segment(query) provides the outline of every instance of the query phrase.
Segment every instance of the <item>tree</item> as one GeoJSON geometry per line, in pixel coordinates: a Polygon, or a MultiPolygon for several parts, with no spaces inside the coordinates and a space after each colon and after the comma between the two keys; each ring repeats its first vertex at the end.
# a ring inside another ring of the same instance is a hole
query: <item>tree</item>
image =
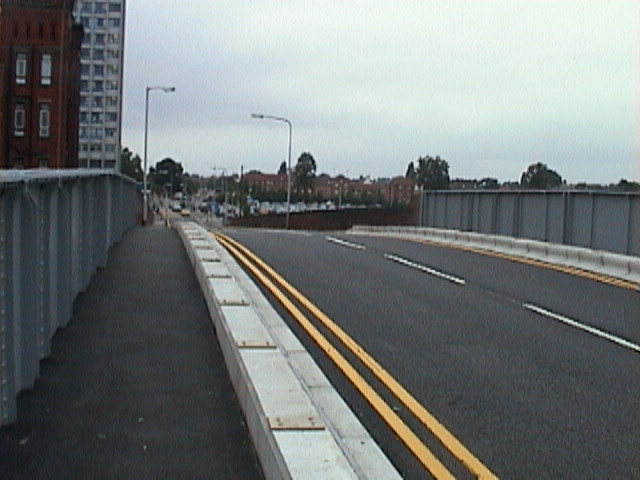
{"type": "Polygon", "coordinates": [[[312,155],[308,152],[303,152],[298,159],[294,171],[294,175],[295,187],[299,194],[302,194],[305,201],[308,201],[310,195],[313,190],[313,184],[316,174],[316,162],[312,155]]]}
{"type": "Polygon", "coordinates": [[[135,155],[126,147],[124,147],[121,152],[121,173],[132,178],[138,182],[143,182],[143,171],[141,165],[141,161],[140,157],[136,153],[135,155]]]}
{"type": "Polygon", "coordinates": [[[630,182],[625,179],[621,179],[620,182],[613,188],[616,190],[624,192],[640,192],[640,183],[636,182],[630,182]]]}
{"type": "Polygon", "coordinates": [[[165,158],[159,162],[153,167],[150,168],[150,174],[152,177],[156,192],[161,193],[164,191],[170,195],[182,190],[183,177],[184,171],[181,164],[170,158],[165,158]]]}
{"type": "Polygon", "coordinates": [[[407,168],[406,175],[405,173],[405,178],[415,181],[416,177],[415,167],[414,162],[410,162],[407,168]]]}
{"type": "Polygon", "coordinates": [[[277,175],[286,175],[287,173],[287,165],[285,161],[283,161],[280,165],[279,169],[278,170],[277,175]]]}
{"type": "Polygon", "coordinates": [[[522,188],[535,189],[545,190],[560,187],[563,183],[562,177],[556,172],[548,168],[546,164],[539,162],[529,166],[527,170],[522,174],[520,182],[522,188]]]}
{"type": "Polygon", "coordinates": [[[435,190],[448,189],[450,181],[449,172],[449,166],[447,161],[437,156],[435,157],[427,156],[418,158],[418,165],[416,169],[416,183],[423,188],[429,190],[435,190]]]}

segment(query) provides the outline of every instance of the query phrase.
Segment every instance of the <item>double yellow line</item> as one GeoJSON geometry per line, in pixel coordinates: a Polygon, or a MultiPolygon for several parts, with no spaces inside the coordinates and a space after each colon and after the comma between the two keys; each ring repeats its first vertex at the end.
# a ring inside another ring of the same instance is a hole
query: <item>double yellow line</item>
{"type": "Polygon", "coordinates": [[[473,474],[480,479],[493,479],[498,478],[470,452],[392,376],[372,357],[343,330],[268,265],[238,242],[223,234],[217,233],[216,238],[237,260],[243,264],[286,309],[351,382],[426,469],[437,479],[454,479],[453,475],[444,465],[362,376],[313,324],[292,301],[285,292],[306,309],[370,370],[439,441],[473,474]]]}

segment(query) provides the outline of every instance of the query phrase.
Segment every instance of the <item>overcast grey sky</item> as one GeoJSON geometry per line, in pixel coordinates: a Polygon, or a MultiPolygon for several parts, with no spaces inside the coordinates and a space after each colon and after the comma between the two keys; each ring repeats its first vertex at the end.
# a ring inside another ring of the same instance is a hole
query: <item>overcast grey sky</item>
{"type": "Polygon", "coordinates": [[[528,165],[542,160],[571,183],[581,181],[605,183],[640,179],[640,8],[638,0],[551,0],[416,0],[279,0],[128,0],[125,45],[123,144],[143,156],[144,86],[176,86],[176,93],[150,92],[148,165],[168,156],[182,163],[188,172],[210,175],[214,166],[237,172],[255,169],[274,174],[287,154],[287,126],[282,123],[250,118],[252,111],[286,117],[293,125],[292,164],[304,150],[311,152],[318,165],[318,173],[381,176],[404,175],[409,162],[425,155],[439,155],[449,161],[451,178],[497,177],[500,181],[517,180],[528,165]]]}

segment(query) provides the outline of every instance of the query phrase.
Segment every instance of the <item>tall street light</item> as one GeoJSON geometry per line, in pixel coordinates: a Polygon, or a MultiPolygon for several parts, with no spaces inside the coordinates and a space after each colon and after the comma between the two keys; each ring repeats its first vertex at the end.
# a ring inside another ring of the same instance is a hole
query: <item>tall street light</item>
{"type": "Polygon", "coordinates": [[[288,169],[287,190],[286,213],[286,229],[289,230],[290,203],[291,193],[291,143],[292,128],[291,124],[289,120],[285,118],[271,115],[261,114],[256,114],[254,113],[250,115],[252,118],[261,119],[266,119],[283,122],[288,125],[288,169]]]}
{"type": "Polygon", "coordinates": [[[149,95],[150,91],[155,90],[159,90],[165,93],[171,93],[175,92],[175,87],[157,86],[149,87],[148,85],[145,90],[145,118],[144,141],[143,190],[143,224],[146,225],[148,220],[148,197],[147,174],[147,150],[148,128],[149,95]]]}
{"type": "Polygon", "coordinates": [[[224,200],[223,207],[223,226],[227,225],[228,194],[227,185],[227,169],[223,167],[215,167],[215,166],[211,168],[214,171],[218,170],[222,172],[223,186],[223,196],[224,200]]]}

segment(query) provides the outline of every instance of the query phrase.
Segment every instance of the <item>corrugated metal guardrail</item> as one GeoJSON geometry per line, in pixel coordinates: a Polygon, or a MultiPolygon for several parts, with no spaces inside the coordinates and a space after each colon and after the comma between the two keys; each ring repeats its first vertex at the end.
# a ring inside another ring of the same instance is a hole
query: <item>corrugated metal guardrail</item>
{"type": "Polygon", "coordinates": [[[77,294],[85,289],[97,268],[106,266],[108,248],[136,223],[136,216],[140,215],[142,206],[135,182],[121,175],[100,170],[34,170],[30,171],[0,171],[0,426],[16,420],[16,398],[21,390],[31,388],[39,373],[39,361],[50,353],[50,341],[58,328],[67,324],[72,314],[72,304],[77,294]]]}
{"type": "Polygon", "coordinates": [[[420,226],[528,239],[600,250],[635,256],[640,256],[640,194],[591,191],[424,191],[421,200],[420,226]]]}

